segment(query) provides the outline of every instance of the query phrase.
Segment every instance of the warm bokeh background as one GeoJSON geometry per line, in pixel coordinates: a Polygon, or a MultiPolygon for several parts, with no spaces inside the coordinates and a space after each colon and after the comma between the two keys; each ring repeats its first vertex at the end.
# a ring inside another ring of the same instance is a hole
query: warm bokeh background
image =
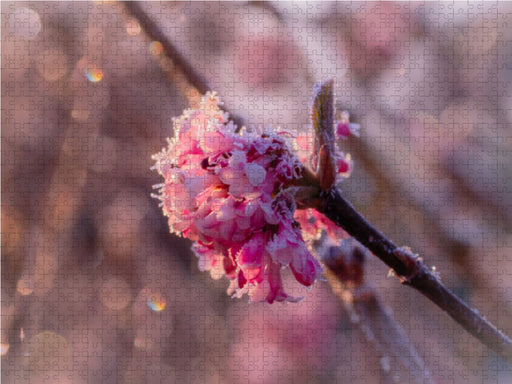
{"type": "MultiPolygon", "coordinates": [[[[150,171],[152,154],[158,152],[172,133],[171,117],[179,115],[189,102],[157,62],[162,52],[118,2],[2,2],[2,196],[1,333],[2,383],[330,383],[378,383],[387,360],[347,317],[326,282],[318,282],[301,304],[253,304],[226,296],[227,282],[199,272],[188,242],[171,235],[155,199],[151,199],[152,185],[160,182],[158,175],[150,171]]],[[[397,244],[409,245],[440,272],[443,282],[508,333],[512,334],[512,29],[512,3],[315,3],[291,4],[259,3],[143,3],[144,9],[212,88],[218,91],[226,106],[249,123],[302,130],[307,127],[313,82],[335,76],[339,109],[346,109],[361,127],[361,136],[346,142],[355,163],[353,176],[341,187],[352,203],[397,244]]],[[[512,368],[472,338],[424,298],[387,275],[388,270],[380,261],[371,259],[365,277],[374,284],[438,383],[506,383],[512,380],[512,368]]],[[[396,382],[408,381],[402,367],[391,366],[396,382]]]]}

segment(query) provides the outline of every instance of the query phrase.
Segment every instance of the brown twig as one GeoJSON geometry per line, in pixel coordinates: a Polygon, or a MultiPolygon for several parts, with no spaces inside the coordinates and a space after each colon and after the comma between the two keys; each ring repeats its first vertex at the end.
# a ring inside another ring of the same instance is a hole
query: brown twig
{"type": "Polygon", "coordinates": [[[191,85],[198,90],[201,94],[205,94],[209,89],[209,88],[206,82],[192,67],[171,43],[157,25],[152,20],[137,1],[125,1],[124,4],[125,9],[134,17],[135,17],[144,31],[152,40],[159,41],[162,45],[163,50],[169,58],[171,58],[175,66],[179,67],[191,85]]]}
{"type": "Polygon", "coordinates": [[[435,272],[431,271],[423,262],[421,258],[404,248],[399,248],[374,227],[346,200],[342,196],[340,191],[336,189],[323,193],[318,185],[318,193],[317,198],[309,200],[309,205],[325,215],[336,224],[357,240],[390,267],[399,278],[403,284],[408,285],[416,289],[447,313],[458,323],[471,334],[507,361],[512,364],[512,341],[478,313],[472,309],[442,284],[435,272]]]}
{"type": "MultiPolygon", "coordinates": [[[[297,202],[300,208],[308,207],[313,208],[322,213],[353,237],[391,268],[394,274],[398,276],[403,284],[412,286],[427,297],[449,315],[471,334],[512,364],[512,341],[443,285],[435,272],[430,270],[424,263],[422,259],[406,248],[398,247],[367,221],[348,201],[344,199],[339,190],[335,188],[326,188],[321,175],[317,175],[316,179],[308,180],[308,189],[309,197],[297,202]],[[316,192],[310,188],[316,186],[316,192]]],[[[312,124],[318,128],[315,133],[319,135],[325,134],[323,130],[333,130],[333,126],[320,121],[315,121],[315,113],[312,124]]],[[[331,90],[333,88],[320,88],[316,85],[315,90],[316,94],[331,90]]],[[[318,118],[332,121],[332,117],[323,112],[318,118]]],[[[323,106],[319,109],[323,111],[333,110],[330,106],[323,106]]],[[[332,98],[325,97],[321,98],[327,103],[333,103],[332,98]]],[[[315,100],[319,99],[315,95],[315,100]]]]}
{"type": "MultiPolygon", "coordinates": [[[[138,1],[125,1],[121,3],[129,14],[138,21],[139,25],[146,35],[152,40],[162,43],[163,56],[159,58],[159,64],[164,72],[167,73],[185,95],[191,104],[197,103],[202,95],[203,95],[211,89],[203,78],[187,61],[145,11],[138,1]]],[[[230,115],[230,119],[240,128],[245,125],[243,119],[223,108],[230,115]]]]}

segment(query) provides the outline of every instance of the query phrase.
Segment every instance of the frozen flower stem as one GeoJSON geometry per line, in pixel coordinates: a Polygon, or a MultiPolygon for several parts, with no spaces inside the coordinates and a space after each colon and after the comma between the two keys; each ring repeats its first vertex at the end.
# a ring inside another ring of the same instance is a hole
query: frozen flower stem
{"type": "MultiPolygon", "coordinates": [[[[423,263],[422,259],[405,248],[399,248],[368,222],[341,194],[334,186],[335,178],[333,169],[348,166],[348,162],[342,161],[336,164],[333,151],[332,114],[333,109],[332,82],[328,82],[316,87],[315,102],[312,115],[316,135],[314,159],[317,165],[314,172],[304,166],[302,170],[302,177],[294,182],[300,186],[294,193],[296,208],[313,208],[322,213],[356,239],[376,256],[389,266],[402,283],[415,288],[446,312],[470,333],[507,361],[512,364],[512,341],[495,327],[446,288],[432,271],[423,263]]],[[[195,90],[204,93],[208,88],[204,81],[183,58],[143,10],[137,1],[132,2],[123,2],[125,9],[139,21],[147,36],[162,43],[165,54],[195,90]]],[[[254,257],[254,244],[263,240],[258,236],[245,246],[245,254],[254,257]]],[[[249,166],[249,173],[253,182],[256,182],[262,173],[257,167],[249,166]]],[[[293,300],[284,294],[280,286],[273,286],[274,298],[293,300]]],[[[310,264],[309,278],[316,278],[316,265],[310,264]]],[[[317,219],[331,235],[335,230],[328,224],[317,219]]],[[[254,265],[247,264],[249,278],[254,278],[254,265]]],[[[276,280],[278,270],[274,268],[269,271],[270,278],[276,280]]],[[[231,120],[241,127],[241,120],[232,115],[231,120]]],[[[190,193],[195,189],[189,183],[190,193]]],[[[295,244],[301,243],[296,236],[295,244]]],[[[342,133],[346,131],[337,126],[342,133]]],[[[205,251],[200,249],[195,252],[205,251]]]]}

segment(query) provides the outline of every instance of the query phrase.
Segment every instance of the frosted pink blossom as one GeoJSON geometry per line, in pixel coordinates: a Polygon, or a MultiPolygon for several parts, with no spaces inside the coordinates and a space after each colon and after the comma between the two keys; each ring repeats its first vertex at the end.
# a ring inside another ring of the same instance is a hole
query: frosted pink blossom
{"type": "Polygon", "coordinates": [[[168,146],[153,157],[156,162],[154,167],[164,178],[164,183],[158,186],[162,209],[168,220],[171,232],[181,235],[194,241],[193,250],[199,259],[200,270],[209,270],[214,278],[225,276],[231,280],[228,293],[238,297],[247,293],[253,301],[296,301],[300,299],[287,295],[282,284],[281,272],[290,269],[297,281],[305,286],[311,286],[321,275],[321,265],[310,252],[302,236],[301,227],[295,216],[296,206],[293,196],[286,188],[302,177],[303,167],[299,159],[290,149],[291,135],[285,132],[250,131],[243,129],[241,133],[236,133],[234,124],[228,121],[228,115],[219,109],[219,100],[214,93],[208,93],[203,99],[198,109],[188,109],[178,118],[174,120],[174,138],[168,140],[168,146]]]}

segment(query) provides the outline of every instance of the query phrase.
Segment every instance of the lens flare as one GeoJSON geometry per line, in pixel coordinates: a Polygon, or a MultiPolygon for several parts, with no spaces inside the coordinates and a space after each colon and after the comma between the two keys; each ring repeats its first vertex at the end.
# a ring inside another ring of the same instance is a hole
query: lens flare
{"type": "Polygon", "coordinates": [[[10,347],[11,346],[7,343],[1,343],[0,346],[0,356],[5,356],[7,353],[10,347]]]}
{"type": "Polygon", "coordinates": [[[34,282],[31,278],[26,277],[19,280],[18,279],[17,288],[18,293],[19,293],[24,296],[27,296],[33,293],[34,289],[34,282]]]}
{"type": "Polygon", "coordinates": [[[132,19],[127,22],[126,25],[125,24],[127,34],[131,36],[136,36],[141,32],[141,28],[139,23],[136,20],[132,19]]]}
{"type": "Polygon", "coordinates": [[[162,311],[165,308],[166,304],[165,298],[161,295],[157,293],[151,293],[148,298],[147,303],[148,305],[153,311],[158,312],[162,311]]]}
{"type": "Polygon", "coordinates": [[[86,78],[91,82],[96,83],[102,80],[103,76],[103,74],[102,70],[94,65],[89,65],[86,67],[85,74],[86,78]]]}
{"type": "Polygon", "coordinates": [[[152,41],[149,46],[149,50],[152,55],[157,56],[161,54],[163,50],[162,44],[158,41],[152,41]]]}

